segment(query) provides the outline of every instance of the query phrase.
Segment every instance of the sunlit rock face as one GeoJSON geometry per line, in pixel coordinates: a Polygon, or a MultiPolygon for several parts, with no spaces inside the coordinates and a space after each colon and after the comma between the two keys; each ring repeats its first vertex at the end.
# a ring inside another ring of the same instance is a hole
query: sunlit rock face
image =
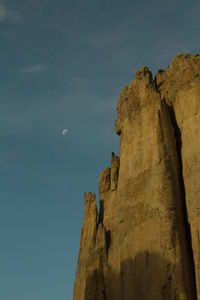
{"type": "Polygon", "coordinates": [[[159,70],[154,80],[151,73],[147,67],[142,67],[136,74],[136,78],[122,90],[118,103],[118,116],[115,126],[120,139],[120,158],[112,152],[111,159],[111,166],[104,169],[100,174],[99,187],[99,212],[97,212],[95,195],[91,193],[85,193],[85,214],[83,223],[73,300],[200,300],[200,152],[200,56],[181,54],[173,59],[172,63],[165,71],[159,70]]]}

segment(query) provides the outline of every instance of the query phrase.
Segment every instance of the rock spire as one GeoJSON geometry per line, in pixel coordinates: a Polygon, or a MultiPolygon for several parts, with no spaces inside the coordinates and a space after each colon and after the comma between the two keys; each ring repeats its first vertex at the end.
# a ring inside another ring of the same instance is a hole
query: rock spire
{"type": "Polygon", "coordinates": [[[122,90],[118,103],[118,116],[115,127],[120,139],[120,158],[112,152],[111,159],[111,168],[107,167],[101,172],[99,182],[99,213],[97,210],[95,194],[85,192],[85,213],[83,223],[73,300],[200,300],[200,146],[200,55],[179,54],[165,71],[160,69],[153,80],[151,73],[147,67],[143,67],[137,72],[134,80],[122,90]]]}

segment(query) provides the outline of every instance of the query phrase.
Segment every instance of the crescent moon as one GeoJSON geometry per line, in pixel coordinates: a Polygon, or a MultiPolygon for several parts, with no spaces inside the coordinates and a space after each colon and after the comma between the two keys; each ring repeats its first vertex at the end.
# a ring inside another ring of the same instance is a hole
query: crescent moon
{"type": "Polygon", "coordinates": [[[62,131],[62,135],[66,135],[68,133],[68,129],[63,129],[62,131]]]}

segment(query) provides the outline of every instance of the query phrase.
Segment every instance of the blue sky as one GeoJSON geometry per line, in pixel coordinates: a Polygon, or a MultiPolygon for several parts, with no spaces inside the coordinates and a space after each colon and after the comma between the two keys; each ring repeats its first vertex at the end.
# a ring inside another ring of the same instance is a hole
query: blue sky
{"type": "Polygon", "coordinates": [[[196,0],[148,0],[116,1],[110,0],[77,0],[73,1],[61,0],[0,0],[0,179],[1,183],[0,198],[0,298],[4,300],[71,300],[78,255],[80,233],[84,209],[84,191],[97,192],[99,172],[110,163],[110,153],[114,151],[119,154],[119,142],[114,130],[114,122],[116,118],[116,109],[120,91],[134,78],[134,74],[142,65],[148,65],[155,75],[157,68],[166,68],[179,52],[200,53],[200,2],[196,0]],[[68,132],[64,137],[61,133],[64,128],[68,128],[68,132]]]}

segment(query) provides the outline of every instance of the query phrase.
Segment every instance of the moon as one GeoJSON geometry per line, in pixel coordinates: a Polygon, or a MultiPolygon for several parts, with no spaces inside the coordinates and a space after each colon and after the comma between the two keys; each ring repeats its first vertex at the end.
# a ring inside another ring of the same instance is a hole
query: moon
{"type": "Polygon", "coordinates": [[[68,132],[68,128],[67,130],[66,128],[62,130],[62,135],[65,136],[68,132]]]}

